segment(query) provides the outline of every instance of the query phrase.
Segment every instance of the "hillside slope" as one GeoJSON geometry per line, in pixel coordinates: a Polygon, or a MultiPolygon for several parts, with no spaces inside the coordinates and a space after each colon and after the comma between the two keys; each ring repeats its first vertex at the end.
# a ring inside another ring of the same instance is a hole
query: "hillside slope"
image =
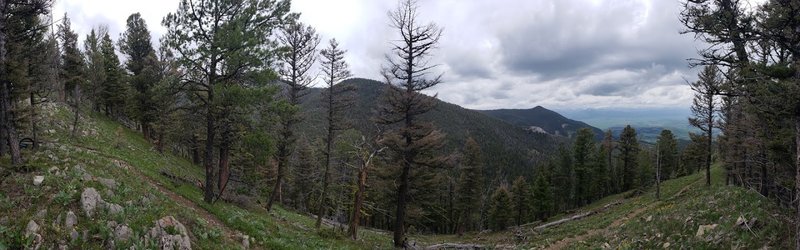
{"type": "Polygon", "coordinates": [[[137,133],[103,116],[91,114],[82,118],[78,137],[72,138],[69,134],[72,115],[65,107],[52,104],[44,107],[42,146],[36,151],[24,150],[27,165],[19,169],[9,169],[7,162],[0,161],[0,249],[18,249],[39,246],[43,249],[81,249],[134,248],[141,249],[190,243],[193,249],[240,249],[248,247],[258,249],[363,249],[386,248],[391,242],[386,234],[370,230],[360,230],[361,241],[352,241],[329,229],[319,233],[313,229],[313,218],[278,208],[267,214],[260,205],[240,206],[225,202],[210,204],[202,202],[202,193],[193,180],[201,179],[203,170],[183,159],[167,153],[160,154],[137,133]],[[38,177],[44,177],[40,183],[35,181],[38,177]]]}
{"type": "Polygon", "coordinates": [[[791,210],[779,207],[772,201],[751,190],[724,185],[723,170],[718,167],[713,169],[713,185],[709,187],[704,186],[704,175],[700,173],[664,182],[660,200],[655,200],[653,188],[639,196],[628,198],[630,192],[609,197],[582,208],[572,214],[555,216],[547,222],[592,212],[588,217],[541,229],[541,222],[515,227],[506,231],[470,234],[460,238],[453,236],[419,236],[421,244],[430,245],[448,242],[461,242],[503,249],[647,249],[665,248],[670,249],[770,249],[793,249],[791,210]]]}
{"type": "MultiPolygon", "coordinates": [[[[437,100],[437,108],[426,114],[421,119],[433,122],[437,128],[446,134],[446,144],[444,152],[448,153],[460,149],[468,136],[472,137],[479,143],[484,157],[486,175],[493,176],[497,171],[513,176],[521,175],[531,177],[531,167],[544,160],[555,151],[558,144],[567,141],[562,138],[544,134],[528,132],[524,129],[494,118],[473,110],[466,109],[456,105],[437,100]]],[[[365,79],[356,78],[346,80],[341,84],[347,84],[355,87],[355,102],[352,108],[346,114],[347,118],[353,121],[360,121],[353,124],[355,128],[361,131],[374,131],[374,126],[369,122],[374,115],[374,111],[380,104],[385,87],[381,82],[365,79]]],[[[305,97],[303,104],[305,134],[309,135],[312,139],[321,138],[324,130],[324,112],[321,108],[320,97],[323,89],[313,87],[305,97]]]]}
{"type": "Polygon", "coordinates": [[[549,110],[538,105],[537,107],[529,109],[510,109],[484,110],[478,111],[485,114],[507,122],[516,126],[527,128],[534,131],[543,131],[549,134],[571,138],[576,134],[579,129],[584,128],[589,128],[594,132],[595,136],[599,141],[603,136],[603,131],[597,128],[583,122],[570,119],[554,111],[549,110]]]}

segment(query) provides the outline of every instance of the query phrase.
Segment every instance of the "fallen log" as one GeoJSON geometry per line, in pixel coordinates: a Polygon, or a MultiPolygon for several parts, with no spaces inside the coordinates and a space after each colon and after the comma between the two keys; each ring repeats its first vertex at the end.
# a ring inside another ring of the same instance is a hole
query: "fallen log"
{"type": "Polygon", "coordinates": [[[614,206],[618,205],[622,203],[622,201],[618,201],[611,203],[607,204],[600,209],[594,210],[580,214],[574,215],[570,217],[561,219],[553,222],[548,223],[535,227],[534,230],[540,231],[540,232],[549,227],[556,226],[568,222],[582,219],[589,216],[602,212],[614,206]]]}

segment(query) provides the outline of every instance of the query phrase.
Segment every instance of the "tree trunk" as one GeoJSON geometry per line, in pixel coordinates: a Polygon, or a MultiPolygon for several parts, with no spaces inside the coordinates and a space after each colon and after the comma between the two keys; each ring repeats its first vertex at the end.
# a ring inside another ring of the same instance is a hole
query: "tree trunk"
{"type": "Polygon", "coordinates": [[[206,141],[204,165],[205,169],[205,180],[204,201],[208,203],[212,203],[214,196],[213,173],[213,162],[214,156],[213,152],[215,132],[214,120],[212,107],[213,95],[213,89],[209,87],[208,94],[208,99],[206,105],[207,114],[206,115],[206,141]]]}
{"type": "MultiPolygon", "coordinates": [[[[796,104],[795,117],[795,136],[796,158],[796,165],[795,190],[796,200],[795,198],[796,206],[796,215],[795,219],[796,229],[795,239],[796,249],[800,250],[800,104],[796,104]]],[[[800,81],[800,77],[796,77],[796,80],[800,81]]],[[[796,64],[800,64],[800,62],[796,62],[796,64]]],[[[796,73],[800,75],[800,72],[796,73]]],[[[800,84],[799,82],[795,84],[800,84]]]]}
{"type": "MultiPolygon", "coordinates": [[[[333,141],[333,122],[332,115],[333,107],[329,105],[328,131],[326,140],[325,165],[323,175],[323,183],[321,196],[319,202],[319,206],[317,215],[316,228],[319,229],[321,225],[321,221],[327,209],[326,202],[328,188],[329,182],[329,170],[331,163],[331,145],[333,141]]],[[[332,89],[329,95],[332,96],[332,89]]]]}
{"type": "Polygon", "coordinates": [[[713,94],[709,94],[710,96],[708,106],[710,111],[709,111],[707,123],[707,129],[706,134],[707,132],[706,159],[706,185],[711,187],[711,175],[710,171],[712,155],[713,131],[713,114],[714,110],[713,105],[713,94]]]}
{"type": "Polygon", "coordinates": [[[192,163],[196,165],[200,165],[200,155],[199,148],[198,135],[197,134],[193,134],[191,140],[191,147],[192,163]]]}
{"type": "MultiPolygon", "coordinates": [[[[22,162],[21,158],[17,132],[14,123],[14,117],[11,103],[11,92],[10,83],[4,79],[0,79],[0,104],[1,106],[0,111],[4,112],[3,119],[5,136],[7,143],[8,141],[13,166],[18,166],[22,162]]],[[[8,3],[4,0],[0,0],[0,18],[4,19],[0,21],[0,70],[1,74],[5,74],[6,70],[5,68],[7,59],[6,42],[7,37],[5,33],[6,27],[6,9],[8,3]]]]}
{"type": "Polygon", "coordinates": [[[353,214],[351,220],[349,231],[350,235],[353,240],[357,240],[357,232],[360,222],[360,218],[362,207],[364,200],[367,172],[367,166],[363,166],[359,171],[358,178],[358,187],[355,196],[354,201],[353,214]]]}
{"type": "MultiPolygon", "coordinates": [[[[397,204],[396,217],[394,227],[394,247],[405,247],[405,226],[404,228],[407,198],[409,187],[409,178],[411,165],[409,161],[405,161],[400,178],[400,184],[397,196],[397,204]]],[[[405,157],[407,159],[411,157],[405,157]]]]}
{"type": "Polygon", "coordinates": [[[141,125],[142,132],[145,139],[145,141],[146,139],[149,143],[151,139],[151,131],[150,127],[148,123],[144,121],[140,121],[141,125]]]}
{"type": "Polygon", "coordinates": [[[284,144],[279,151],[279,158],[277,162],[277,174],[275,183],[266,207],[267,211],[271,211],[271,209],[275,202],[281,194],[281,185],[283,178],[285,165],[287,161],[283,159],[284,157],[282,151],[286,150],[284,144]]]}
{"type": "Polygon", "coordinates": [[[219,148],[219,162],[218,167],[219,165],[218,178],[218,187],[219,192],[217,196],[217,201],[222,196],[227,186],[230,174],[229,166],[230,151],[229,144],[226,138],[221,138],[222,143],[219,148]]]}
{"type": "Polygon", "coordinates": [[[35,96],[35,95],[32,91],[29,96],[30,100],[31,110],[31,118],[30,116],[32,138],[33,142],[32,145],[32,149],[38,149],[38,132],[36,107],[35,96]]]}

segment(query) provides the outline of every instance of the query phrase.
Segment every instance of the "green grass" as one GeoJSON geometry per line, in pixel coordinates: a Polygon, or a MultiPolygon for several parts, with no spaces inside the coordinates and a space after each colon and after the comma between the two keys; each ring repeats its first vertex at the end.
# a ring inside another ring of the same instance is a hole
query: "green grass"
{"type": "MultiPolygon", "coordinates": [[[[240,249],[239,238],[231,240],[225,237],[222,229],[212,227],[195,212],[171,200],[159,192],[139,175],[144,175],[160,183],[166,188],[193,202],[218,218],[228,227],[251,237],[250,243],[253,248],[278,249],[362,249],[389,248],[391,243],[389,236],[369,230],[360,230],[360,241],[352,241],[341,233],[319,233],[313,228],[313,219],[276,207],[271,214],[260,208],[245,209],[223,202],[208,204],[202,201],[202,194],[197,187],[183,183],[175,183],[160,174],[162,170],[190,179],[202,179],[204,170],[183,158],[168,154],[160,154],[141,135],[102,115],[89,114],[79,127],[85,134],[72,139],[66,121],[72,120],[70,111],[63,108],[56,108],[46,113],[50,119],[45,122],[44,140],[48,141],[38,152],[26,152],[27,164],[32,171],[28,173],[15,173],[0,181],[0,208],[13,207],[17,209],[1,209],[0,218],[8,218],[6,223],[0,223],[0,249],[23,247],[30,243],[22,234],[28,221],[33,218],[44,229],[40,231],[48,248],[66,244],[71,248],[94,249],[103,248],[104,241],[111,238],[111,231],[105,223],[111,220],[128,224],[137,236],[143,236],[156,220],[171,214],[187,227],[195,249],[240,249]],[[81,193],[85,187],[94,187],[99,191],[104,200],[125,206],[125,211],[119,215],[101,214],[92,219],[83,216],[79,203],[81,193]],[[67,242],[69,232],[52,223],[60,214],[65,214],[69,209],[79,215],[78,231],[87,230],[99,240],[85,242],[67,242]],[[115,179],[119,184],[111,197],[105,194],[105,187],[94,181],[84,182],[74,170],[76,165],[80,165],[93,176],[115,179]],[[47,170],[52,166],[71,169],[65,178],[48,175],[47,170]],[[32,176],[42,174],[46,176],[43,187],[32,187],[32,176]],[[47,218],[34,218],[38,208],[48,208],[47,218]],[[139,201],[148,195],[156,198],[149,205],[139,205],[139,201]],[[127,170],[117,165],[130,165],[127,170]],[[134,202],[133,206],[126,206],[127,201],[134,202]]],[[[116,246],[126,248],[131,245],[141,246],[145,243],[139,240],[116,246]]]]}

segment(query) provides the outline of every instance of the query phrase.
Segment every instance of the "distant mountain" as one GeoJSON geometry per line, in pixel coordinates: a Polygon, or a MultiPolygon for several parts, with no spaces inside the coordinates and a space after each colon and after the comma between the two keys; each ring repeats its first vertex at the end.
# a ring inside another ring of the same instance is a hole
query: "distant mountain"
{"type": "Polygon", "coordinates": [[[677,138],[687,140],[689,139],[688,132],[697,132],[696,128],[690,126],[687,119],[691,114],[689,108],[671,107],[664,108],[608,108],[586,109],[569,109],[559,110],[560,113],[572,119],[580,120],[602,129],[610,129],[617,134],[624,126],[629,125],[636,128],[643,140],[654,142],[659,133],[664,129],[670,129],[677,138]]]}
{"type": "Polygon", "coordinates": [[[530,109],[510,109],[484,110],[478,111],[485,114],[507,122],[513,125],[523,127],[530,131],[545,133],[552,135],[570,138],[574,137],[578,130],[582,128],[589,128],[594,132],[595,136],[598,140],[602,138],[603,134],[602,130],[580,121],[569,119],[554,111],[549,110],[540,106],[530,109]]]}
{"type": "MultiPolygon", "coordinates": [[[[550,157],[559,144],[568,141],[563,138],[540,133],[535,133],[520,127],[516,126],[474,110],[466,109],[456,105],[437,100],[437,105],[434,110],[422,116],[421,119],[433,122],[446,136],[445,154],[460,149],[468,136],[472,137],[480,144],[486,166],[485,170],[490,176],[499,173],[509,176],[515,176],[522,175],[530,178],[533,173],[532,168],[550,157]]],[[[342,83],[354,86],[356,90],[356,99],[355,104],[347,114],[349,120],[356,121],[354,127],[362,131],[373,131],[374,127],[370,121],[381,100],[386,86],[380,82],[367,79],[356,78],[347,80],[342,83]]],[[[303,104],[305,133],[313,139],[321,138],[324,128],[324,115],[320,100],[322,88],[312,88],[305,97],[303,104]]]]}

